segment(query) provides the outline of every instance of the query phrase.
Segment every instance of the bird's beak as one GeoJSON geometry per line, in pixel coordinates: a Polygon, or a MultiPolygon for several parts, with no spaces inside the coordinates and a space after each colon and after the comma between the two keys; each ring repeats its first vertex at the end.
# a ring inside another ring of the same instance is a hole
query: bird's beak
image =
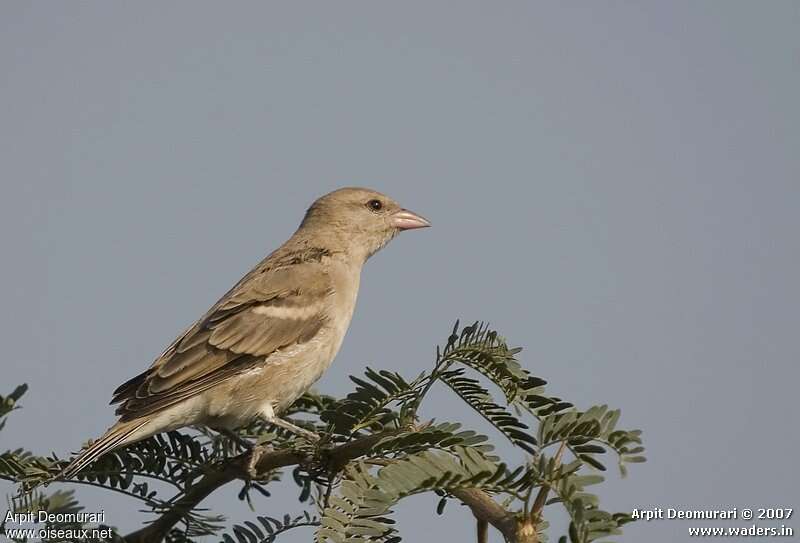
{"type": "Polygon", "coordinates": [[[430,227],[431,223],[423,217],[405,209],[401,209],[390,216],[391,225],[401,230],[407,230],[421,228],[430,227]]]}

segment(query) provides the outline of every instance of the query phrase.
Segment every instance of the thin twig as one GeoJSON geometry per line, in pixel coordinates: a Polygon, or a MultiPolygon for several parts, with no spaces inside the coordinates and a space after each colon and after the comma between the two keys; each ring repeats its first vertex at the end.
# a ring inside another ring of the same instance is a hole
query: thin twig
{"type": "MultiPolygon", "coordinates": [[[[539,522],[541,513],[546,502],[550,488],[550,484],[543,484],[540,489],[538,494],[531,509],[529,516],[532,522],[537,523],[539,522]]],[[[561,463],[561,460],[566,447],[566,441],[562,441],[560,446],[555,456],[555,465],[556,469],[561,463]]]]}
{"type": "Polygon", "coordinates": [[[488,543],[488,522],[483,519],[477,519],[477,543],[488,543]]]}

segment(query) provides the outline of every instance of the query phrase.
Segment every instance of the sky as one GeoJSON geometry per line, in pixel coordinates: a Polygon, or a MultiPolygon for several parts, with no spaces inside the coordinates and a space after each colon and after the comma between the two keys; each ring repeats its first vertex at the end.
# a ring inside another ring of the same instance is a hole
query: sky
{"type": "MultiPolygon", "coordinates": [[[[603,402],[622,409],[622,426],[643,429],[649,460],[598,489],[607,509],[800,507],[796,463],[800,246],[800,2],[703,1],[699,2],[207,2],[3,2],[0,6],[0,199],[2,394],[24,381],[32,387],[0,436],[0,447],[66,454],[113,423],[112,389],[143,369],[247,270],[291,234],[314,198],[343,185],[364,185],[380,190],[433,221],[433,228],[403,234],[365,266],[356,314],[342,348],[318,390],[342,396],[365,366],[389,368],[411,377],[431,366],[436,343],[444,342],[454,320],[489,320],[512,345],[522,346],[521,363],[550,382],[550,391],[584,407],[603,402]]],[[[420,496],[396,507],[399,528],[407,541],[472,540],[470,513],[453,503],[437,518],[435,496],[420,496]]],[[[688,542],[688,527],[727,524],[665,520],[631,524],[619,541],[688,542]]],[[[147,517],[124,498],[76,488],[87,510],[106,509],[109,523],[132,530],[147,517]]],[[[462,422],[490,432],[469,409],[439,389],[427,410],[438,419],[462,422]]],[[[259,515],[299,511],[294,488],[258,502],[259,515]]],[[[205,503],[240,520],[251,517],[230,488],[205,503]]],[[[501,452],[514,456],[500,435],[489,433],[501,452]]],[[[280,541],[309,541],[310,533],[297,531],[280,541]]],[[[563,517],[555,515],[553,538],[565,532],[563,517]]]]}

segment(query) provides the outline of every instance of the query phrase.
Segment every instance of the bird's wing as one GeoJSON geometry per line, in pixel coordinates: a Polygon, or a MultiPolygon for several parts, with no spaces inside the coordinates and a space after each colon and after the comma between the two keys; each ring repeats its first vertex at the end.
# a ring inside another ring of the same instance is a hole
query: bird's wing
{"type": "Polygon", "coordinates": [[[114,393],[112,403],[122,403],[117,410],[123,421],[153,413],[218,384],[231,376],[268,361],[268,356],[279,349],[310,341],[325,323],[327,298],[332,293],[331,282],[319,262],[292,263],[287,266],[272,268],[262,265],[249,274],[216,304],[207,314],[180,337],[143,373],[120,386],[114,393]]]}

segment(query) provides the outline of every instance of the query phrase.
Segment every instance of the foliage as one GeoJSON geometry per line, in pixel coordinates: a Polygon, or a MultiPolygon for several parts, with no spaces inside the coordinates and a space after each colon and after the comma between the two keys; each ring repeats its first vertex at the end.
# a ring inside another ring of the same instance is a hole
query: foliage
{"type": "MultiPolygon", "coordinates": [[[[278,519],[263,515],[226,529],[225,519],[195,507],[181,513],[179,526],[168,531],[167,542],[188,543],[211,533],[226,543],[273,542],[281,533],[297,528],[315,527],[315,542],[400,541],[399,532],[392,519],[392,508],[405,497],[428,492],[440,497],[437,513],[463,489],[480,489],[519,516],[535,515],[539,531],[548,525],[543,518],[550,507],[562,507],[572,519],[563,542],[586,543],[618,534],[630,517],[623,513],[610,513],[602,509],[598,497],[585,489],[602,482],[609,455],[613,455],[623,476],[629,463],[644,462],[640,431],[619,429],[620,412],[601,405],[581,411],[571,403],[545,393],[546,382],[523,368],[517,359],[520,349],[508,347],[504,339],[482,322],[460,328],[457,322],[443,347],[437,349],[433,368],[411,380],[391,371],[367,369],[362,377],[351,377],[356,389],[341,400],[311,392],[300,398],[284,416],[322,437],[316,445],[260,421],[240,430],[237,438],[202,429],[162,434],[104,456],[67,483],[99,487],[128,496],[156,515],[166,513],[208,473],[220,473],[231,462],[247,454],[241,442],[245,439],[269,443],[275,451],[291,449],[306,458],[290,472],[306,511],[278,519]],[[487,427],[525,455],[526,461],[517,467],[500,459],[488,437],[454,422],[420,423],[418,413],[439,382],[443,393],[449,390],[487,421],[487,427]],[[366,450],[342,461],[337,451],[375,436],[366,450]],[[543,513],[534,502],[539,496],[547,497],[543,513]]],[[[0,454],[0,478],[21,483],[21,492],[10,501],[15,512],[39,509],[80,511],[71,491],[42,492],[39,487],[67,464],[65,458],[38,456],[19,448],[0,454]]],[[[268,496],[268,484],[283,477],[287,469],[275,469],[245,484],[239,497],[250,502],[253,490],[268,496]]],[[[6,397],[0,396],[0,430],[24,393],[24,384],[6,397]]]]}

